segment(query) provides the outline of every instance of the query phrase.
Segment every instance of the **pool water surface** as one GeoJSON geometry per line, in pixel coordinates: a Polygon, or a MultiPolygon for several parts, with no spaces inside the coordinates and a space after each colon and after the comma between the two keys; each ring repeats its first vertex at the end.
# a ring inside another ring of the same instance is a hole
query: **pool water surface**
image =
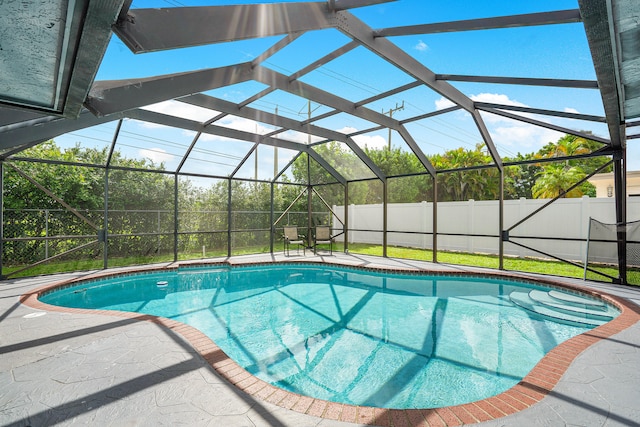
{"type": "Polygon", "coordinates": [[[472,402],[498,394],[516,385],[547,352],[562,342],[594,326],[567,321],[559,322],[524,309],[511,302],[509,294],[550,289],[534,284],[491,278],[442,276],[392,273],[344,267],[307,264],[274,264],[237,267],[221,266],[180,268],[172,271],[121,276],[88,282],[54,291],[40,297],[41,302],[69,307],[104,309],[144,313],[169,318],[191,325],[206,334],[233,360],[257,377],[286,390],[320,399],[356,405],[386,408],[432,408],[472,402]]]}

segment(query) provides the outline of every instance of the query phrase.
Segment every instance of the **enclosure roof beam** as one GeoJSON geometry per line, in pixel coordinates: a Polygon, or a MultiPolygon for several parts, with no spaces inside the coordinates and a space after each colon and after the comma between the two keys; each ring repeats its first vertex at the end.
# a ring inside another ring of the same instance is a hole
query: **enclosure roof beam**
{"type": "Polygon", "coordinates": [[[386,98],[422,85],[424,84],[419,81],[415,81],[404,85],[365,99],[357,102],[355,104],[357,107],[368,104],[375,101],[386,98]]]}
{"type": "Polygon", "coordinates": [[[66,133],[105,123],[119,119],[122,116],[117,114],[109,117],[97,117],[84,109],[76,119],[56,118],[52,120],[37,122],[28,122],[29,126],[14,127],[3,132],[0,141],[0,150],[5,150],[20,146],[27,148],[36,144],[66,133]]]}
{"type": "Polygon", "coordinates": [[[254,79],[262,83],[270,86],[276,89],[282,90],[340,111],[363,119],[372,122],[395,129],[398,125],[398,121],[391,118],[381,113],[376,112],[365,107],[356,107],[355,103],[297,80],[291,81],[288,76],[282,74],[267,68],[261,67],[254,67],[254,79]]]}
{"type": "MultiPolygon", "coordinates": [[[[468,111],[473,117],[486,145],[498,167],[502,169],[502,161],[489,133],[486,128],[480,115],[475,108],[471,99],[447,82],[436,79],[436,74],[428,68],[384,37],[373,38],[373,30],[360,20],[348,12],[339,12],[337,21],[339,30],[357,40],[374,53],[423,83],[436,92],[468,111]]],[[[398,126],[392,128],[398,130],[398,126]]],[[[426,169],[430,168],[425,164],[426,169]]]]}
{"type": "Polygon", "coordinates": [[[564,133],[577,136],[599,142],[607,145],[611,145],[611,141],[601,137],[591,134],[566,128],[549,123],[522,116],[491,108],[480,108],[484,111],[504,117],[538,126],[564,133]]]}
{"type": "Polygon", "coordinates": [[[447,113],[459,110],[462,107],[455,105],[453,106],[441,109],[420,115],[401,120],[400,123],[402,125],[412,122],[417,121],[447,113]]]}
{"type": "Polygon", "coordinates": [[[571,88],[586,89],[598,89],[598,85],[597,81],[593,80],[554,79],[546,78],[531,78],[513,77],[491,76],[476,76],[464,75],[442,74],[436,74],[436,80],[482,83],[504,84],[519,85],[539,86],[552,87],[571,88]]]}
{"type": "Polygon", "coordinates": [[[320,155],[312,149],[310,148],[305,152],[326,170],[339,182],[344,185],[346,185],[347,181],[343,176],[320,155]]]}
{"type": "Polygon", "coordinates": [[[398,130],[399,133],[404,140],[418,158],[423,165],[427,170],[432,177],[436,178],[436,169],[428,159],[422,150],[415,141],[411,135],[404,126],[400,126],[398,130]]]}
{"type": "Polygon", "coordinates": [[[217,68],[145,78],[110,81],[99,81],[94,84],[85,103],[86,107],[95,114],[99,116],[104,116],[172,99],[190,94],[209,90],[251,80],[252,72],[252,63],[244,63],[235,65],[217,68]]]}
{"type": "Polygon", "coordinates": [[[621,128],[625,115],[624,95],[616,62],[617,53],[612,39],[614,32],[613,25],[610,20],[609,11],[610,2],[606,0],[578,0],[588,42],[600,90],[612,147],[619,149],[624,148],[625,144],[624,132],[621,128]]]}
{"type": "Polygon", "coordinates": [[[474,109],[471,114],[482,137],[490,153],[490,154],[498,168],[501,170],[503,169],[502,160],[492,140],[491,136],[481,115],[479,110],[474,109]]]}
{"type": "Polygon", "coordinates": [[[477,109],[488,111],[495,109],[509,110],[550,116],[574,119],[588,121],[603,123],[606,123],[606,118],[602,116],[591,115],[561,111],[542,109],[520,106],[502,104],[479,102],[474,103],[477,109]]]}
{"type": "Polygon", "coordinates": [[[20,109],[16,109],[11,107],[7,107],[0,105],[0,135],[1,133],[14,128],[29,126],[39,123],[44,123],[50,121],[55,120],[57,116],[45,114],[38,112],[20,109]]]}
{"type": "MultiPolygon", "coordinates": [[[[395,129],[399,127],[398,121],[387,116],[364,107],[357,107],[351,102],[337,96],[296,80],[292,81],[286,76],[269,69],[261,67],[255,67],[255,79],[272,87],[289,92],[321,104],[329,106],[335,109],[378,124],[395,129]]],[[[382,180],[386,179],[384,174],[356,143],[348,138],[344,140],[344,134],[340,140],[345,142],[378,178],[382,180]]]]}
{"type": "Polygon", "coordinates": [[[392,2],[396,1],[398,0],[339,0],[337,3],[336,0],[327,0],[329,10],[334,11],[344,10],[361,7],[392,2]]]}
{"type": "Polygon", "coordinates": [[[345,135],[339,132],[320,127],[310,124],[305,124],[290,118],[265,111],[256,109],[249,107],[241,107],[237,104],[218,98],[202,94],[195,94],[177,99],[177,101],[204,108],[211,109],[232,115],[264,123],[280,127],[280,132],[284,132],[287,130],[292,130],[308,134],[320,136],[325,138],[338,140],[345,139],[345,135]]]}
{"type": "Polygon", "coordinates": [[[299,158],[302,153],[303,152],[297,152],[289,161],[278,173],[273,179],[272,183],[273,182],[275,183],[294,162],[299,158]]]}
{"type": "Polygon", "coordinates": [[[432,34],[448,32],[454,32],[495,29],[545,25],[574,23],[582,21],[579,9],[566,10],[496,17],[465,20],[437,23],[406,26],[382,29],[378,29],[373,32],[374,37],[384,37],[414,35],[432,34]]]}
{"type": "Polygon", "coordinates": [[[138,109],[126,111],[126,116],[130,118],[192,131],[210,134],[227,138],[268,145],[281,148],[308,153],[310,155],[337,180],[342,183],[346,183],[346,179],[324,160],[306,145],[264,136],[244,131],[212,125],[204,125],[198,122],[190,120],[145,110],[138,109]]]}
{"type": "Polygon", "coordinates": [[[367,166],[379,179],[385,180],[386,176],[378,167],[354,141],[346,135],[342,133],[310,124],[303,124],[298,121],[271,113],[247,107],[240,108],[237,104],[202,94],[197,94],[179,99],[180,101],[205,108],[210,108],[233,115],[277,126],[283,128],[278,131],[283,133],[287,130],[292,130],[325,138],[345,143],[367,166]]]}
{"type": "Polygon", "coordinates": [[[252,66],[258,65],[284,48],[290,44],[305,33],[301,32],[298,32],[286,36],[281,39],[276,43],[257,57],[251,61],[252,66]]]}
{"type": "Polygon", "coordinates": [[[114,28],[114,32],[127,46],[133,53],[141,53],[266,37],[292,34],[292,33],[329,28],[333,26],[334,13],[330,11],[326,3],[318,2],[285,3],[166,8],[130,9],[125,20],[120,20],[114,28]]]}
{"type": "Polygon", "coordinates": [[[146,110],[137,109],[128,111],[124,114],[130,118],[157,124],[219,136],[227,138],[268,145],[298,151],[307,151],[308,149],[306,145],[294,142],[268,137],[253,133],[214,125],[204,125],[199,122],[182,118],[146,110]]]}
{"type": "Polygon", "coordinates": [[[305,67],[290,76],[290,80],[295,80],[308,73],[324,65],[350,51],[359,46],[358,42],[352,41],[337,49],[305,67]]]}
{"type": "Polygon", "coordinates": [[[436,74],[398,47],[385,38],[374,38],[372,29],[363,22],[348,12],[339,12],[338,27],[342,32],[356,40],[373,52],[382,58],[423,83],[431,89],[470,112],[473,110],[473,102],[465,95],[447,82],[436,79],[436,74]]]}

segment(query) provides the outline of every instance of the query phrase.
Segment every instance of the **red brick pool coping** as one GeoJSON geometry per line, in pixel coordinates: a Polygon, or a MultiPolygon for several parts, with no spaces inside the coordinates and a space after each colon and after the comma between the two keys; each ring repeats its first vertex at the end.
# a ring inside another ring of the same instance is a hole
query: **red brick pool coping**
{"type": "MultiPolygon", "coordinates": [[[[217,263],[190,263],[174,264],[170,266],[133,268],[125,271],[103,271],[84,277],[62,281],[39,287],[21,296],[20,302],[35,309],[70,313],[106,315],[151,322],[162,326],[183,336],[215,371],[229,382],[248,394],[281,407],[309,415],[329,419],[362,424],[393,427],[459,426],[497,419],[523,410],[539,402],[551,392],[575,358],[590,346],[624,330],[640,320],[640,307],[623,298],[590,289],[559,282],[550,278],[535,278],[510,272],[453,272],[408,268],[375,268],[335,264],[347,268],[421,274],[434,274],[446,276],[473,276],[492,277],[538,283],[594,296],[614,305],[621,311],[620,315],[611,321],[561,343],[544,356],[534,368],[516,385],[503,393],[479,401],[453,406],[430,409],[390,409],[342,404],[309,397],[286,391],[256,378],[232,360],[207,336],[193,327],[167,318],[142,314],[104,310],[76,309],[49,305],[39,301],[38,296],[61,287],[74,286],[83,282],[109,277],[197,266],[233,265],[227,262],[217,263]]],[[[241,265],[268,264],[264,263],[250,263],[241,265]]]]}

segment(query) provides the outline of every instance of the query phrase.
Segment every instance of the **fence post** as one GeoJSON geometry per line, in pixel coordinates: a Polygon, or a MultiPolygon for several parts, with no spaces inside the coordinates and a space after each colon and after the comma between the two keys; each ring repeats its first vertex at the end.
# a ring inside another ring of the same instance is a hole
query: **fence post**
{"type": "Polygon", "coordinates": [[[349,185],[347,181],[344,186],[344,202],[343,206],[344,212],[343,211],[344,221],[343,229],[344,233],[344,242],[343,249],[345,253],[349,253],[349,240],[348,238],[350,225],[349,208],[349,185]]]}
{"type": "MultiPolygon", "coordinates": [[[[349,212],[349,216],[348,216],[351,223],[348,229],[351,230],[354,228],[353,220],[355,213],[355,207],[353,204],[349,204],[351,205],[348,205],[349,212]]],[[[349,237],[348,241],[349,243],[353,243],[353,232],[349,230],[349,237]]]]}
{"type": "Polygon", "coordinates": [[[421,215],[423,219],[422,224],[422,229],[421,231],[423,232],[422,239],[422,246],[421,244],[422,249],[427,249],[427,240],[428,218],[428,202],[423,200],[421,203],[421,215]]]}
{"type": "Polygon", "coordinates": [[[467,210],[468,214],[467,231],[467,248],[469,253],[474,253],[474,239],[471,235],[475,233],[474,227],[474,223],[473,219],[475,215],[475,200],[470,198],[467,202],[468,206],[467,210]]]}
{"type": "MultiPolygon", "coordinates": [[[[581,233],[580,238],[583,239],[581,243],[580,254],[585,256],[584,260],[586,264],[587,258],[588,260],[587,254],[589,235],[590,226],[591,210],[591,205],[589,196],[583,196],[581,200],[581,207],[580,218],[582,222],[581,227],[581,233]],[[587,219],[586,224],[584,219],[587,219]]],[[[585,273],[586,276],[586,270],[585,273]]]]}

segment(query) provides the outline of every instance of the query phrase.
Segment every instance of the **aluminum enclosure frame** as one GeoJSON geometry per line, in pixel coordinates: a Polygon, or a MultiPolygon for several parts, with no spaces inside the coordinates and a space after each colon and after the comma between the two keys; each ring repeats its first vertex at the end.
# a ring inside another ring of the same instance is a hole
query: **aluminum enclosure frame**
{"type": "MultiPolygon", "coordinates": [[[[383,185],[383,252],[386,257],[387,239],[387,176],[354,140],[355,134],[345,134],[315,124],[327,116],[344,113],[374,124],[373,128],[361,130],[358,134],[380,129],[394,130],[420,162],[431,179],[435,191],[438,172],[405,125],[429,117],[460,109],[470,113],[493,162],[490,166],[500,173],[500,187],[503,188],[504,165],[480,111],[582,137],[593,139],[603,144],[604,150],[592,156],[612,155],[614,162],[616,217],[618,223],[626,222],[625,185],[626,127],[635,116],[635,105],[625,97],[619,45],[620,37],[613,37],[619,24],[611,10],[631,7],[627,1],[579,1],[579,9],[379,29],[371,28],[348,9],[386,2],[386,0],[331,0],[326,2],[260,4],[236,6],[183,7],[159,9],[129,9],[126,1],[120,15],[112,16],[114,32],[135,54],[273,36],[283,37],[253,61],[222,67],[135,79],[93,82],[82,102],[85,108],[74,117],[61,117],[0,106],[0,163],[10,160],[25,149],[65,133],[108,122],[128,118],[196,132],[191,148],[186,152],[175,175],[183,174],[182,168],[201,135],[214,135],[251,142],[254,150],[261,144],[305,153],[323,167],[336,181],[345,187],[345,205],[348,201],[349,181],[313,150],[313,145],[288,140],[278,136],[289,130],[345,144],[383,185]],[[405,35],[564,24],[583,23],[591,51],[598,81],[488,76],[466,76],[455,74],[437,74],[394,44],[388,37],[405,35]],[[410,77],[412,81],[375,96],[355,102],[303,82],[300,78],[359,47],[365,48],[410,77]],[[574,88],[600,91],[604,105],[605,117],[528,107],[522,107],[475,102],[451,84],[458,81],[574,88]],[[262,64],[306,32],[333,28],[349,38],[347,44],[287,76],[262,64]],[[418,87],[426,87],[451,101],[454,106],[444,110],[398,120],[366,107],[372,101],[418,87]],[[304,120],[296,120],[248,105],[276,91],[284,91],[330,108],[330,113],[304,120]],[[147,105],[166,100],[172,100],[211,110],[211,119],[207,121],[190,120],[143,109],[147,105]],[[595,137],[580,131],[552,125],[515,112],[576,119],[608,124],[609,138],[595,137]],[[262,83],[267,88],[242,102],[232,102],[202,93],[210,90],[249,81],[262,83]],[[275,126],[278,130],[266,135],[218,126],[216,122],[229,115],[241,117],[275,126]],[[240,14],[245,18],[244,25],[229,25],[240,14]],[[170,31],[165,31],[168,25],[177,22],[185,23],[170,31]],[[269,16],[269,25],[257,25],[269,16]]],[[[501,269],[504,253],[505,231],[503,207],[504,195],[501,189],[497,224],[501,269]]],[[[619,235],[621,282],[626,283],[626,260],[623,249],[626,237],[619,235]]],[[[434,193],[433,232],[434,261],[437,261],[437,201],[434,193]]],[[[209,176],[215,178],[233,180],[242,162],[230,176],[209,176]]],[[[112,151],[118,139],[118,132],[113,136],[112,151]]],[[[270,181],[272,186],[278,182],[279,173],[270,181]]],[[[106,164],[106,173],[115,166],[106,164]]]]}

